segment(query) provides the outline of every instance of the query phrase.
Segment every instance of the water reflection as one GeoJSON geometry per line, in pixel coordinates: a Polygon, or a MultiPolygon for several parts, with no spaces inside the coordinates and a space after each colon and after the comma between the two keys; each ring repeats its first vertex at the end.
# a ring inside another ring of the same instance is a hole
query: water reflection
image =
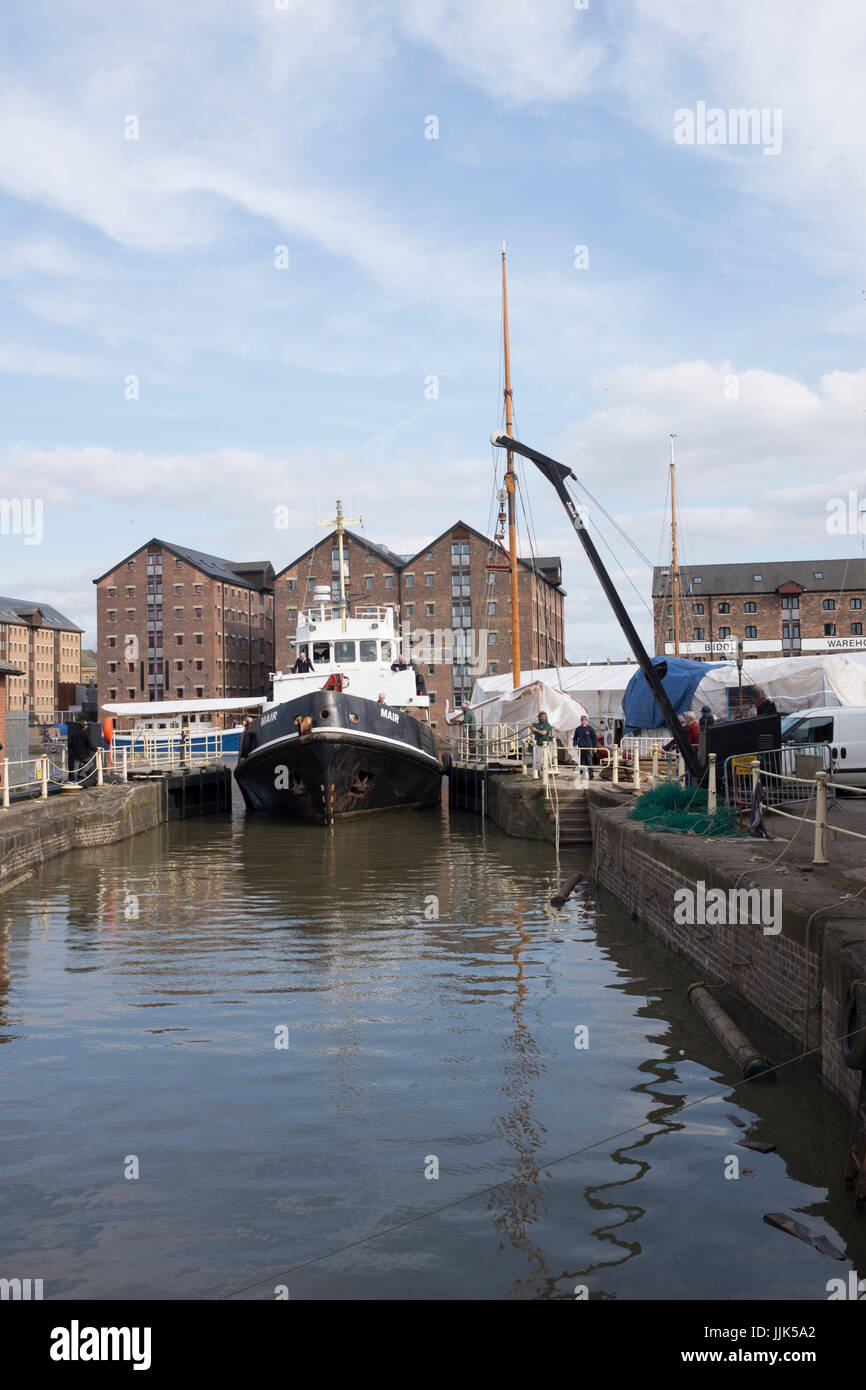
{"type": "MultiPolygon", "coordinates": [[[[243,818],[174,824],[114,847],[49,862],[38,881],[0,899],[0,1037],[9,1100],[0,1156],[9,1176],[9,1200],[0,1224],[3,1249],[36,1258],[54,1295],[208,1297],[254,1281],[265,1271],[311,1259],[410,1216],[483,1192],[453,1211],[309,1268],[294,1281],[291,1296],[571,1298],[580,1283],[595,1297],[820,1297],[826,1273],[815,1254],[761,1223],[764,1209],[804,1210],[866,1263],[859,1226],[838,1183],[848,1119],[805,1070],[772,1089],[686,1109],[730,1072],[718,1047],[684,999],[690,970],[607,902],[600,916],[588,884],[556,915],[547,899],[573,864],[557,865],[551,846],[515,841],[445,809],[325,829],[243,818]],[[731,1195],[719,1174],[737,1136],[725,1116],[733,1107],[779,1150],[731,1195]],[[120,1180],[116,1155],[140,1151],[147,1179],[136,1189],[120,1180]],[[588,1024],[593,1044],[583,1055],[574,1049],[574,1025],[588,1024]],[[280,1056],[272,1043],[276,1025],[289,1027],[290,1049],[280,1056]],[[439,1157],[439,1183],[424,1180],[424,1157],[439,1157]],[[650,998],[636,981],[640,975],[670,991],[650,998]],[[134,1238],[138,1254],[132,1272],[124,1254],[134,1238]]],[[[753,1039],[779,1056],[780,1040],[753,1039]]]]}

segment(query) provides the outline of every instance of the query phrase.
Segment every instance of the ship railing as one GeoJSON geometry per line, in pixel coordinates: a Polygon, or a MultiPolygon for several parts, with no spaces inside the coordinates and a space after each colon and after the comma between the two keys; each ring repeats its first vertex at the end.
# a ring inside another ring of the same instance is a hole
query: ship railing
{"type": "Polygon", "coordinates": [[[356,620],[384,622],[388,620],[389,616],[393,616],[393,607],[367,604],[356,604],[352,613],[356,620]]]}

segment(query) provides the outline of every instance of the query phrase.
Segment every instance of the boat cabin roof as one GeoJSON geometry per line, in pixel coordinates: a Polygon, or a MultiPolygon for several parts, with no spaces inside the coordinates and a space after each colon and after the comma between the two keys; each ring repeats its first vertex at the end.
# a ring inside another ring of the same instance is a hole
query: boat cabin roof
{"type": "Polygon", "coordinates": [[[255,697],[251,696],[243,698],[225,698],[197,699],[155,702],[113,702],[104,704],[100,707],[109,714],[126,717],[135,716],[145,716],[156,718],[173,715],[196,714],[227,711],[260,710],[266,702],[266,696],[255,697]]]}

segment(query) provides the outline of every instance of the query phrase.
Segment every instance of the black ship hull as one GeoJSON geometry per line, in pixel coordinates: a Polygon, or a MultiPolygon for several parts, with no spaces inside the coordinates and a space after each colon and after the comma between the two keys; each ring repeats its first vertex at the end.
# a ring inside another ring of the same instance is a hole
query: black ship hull
{"type": "Polygon", "coordinates": [[[235,775],[248,811],[284,815],[328,825],[342,818],[439,803],[443,770],[431,729],[401,710],[347,694],[324,690],[305,694],[261,714],[242,735],[235,775]]]}

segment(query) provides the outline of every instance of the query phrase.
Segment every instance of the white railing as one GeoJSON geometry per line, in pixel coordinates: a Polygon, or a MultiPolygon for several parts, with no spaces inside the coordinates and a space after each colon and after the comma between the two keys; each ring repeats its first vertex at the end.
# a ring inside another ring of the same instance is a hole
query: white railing
{"type": "Polygon", "coordinates": [[[521,736],[518,725],[504,724],[490,724],[478,726],[460,724],[454,727],[457,737],[457,748],[456,761],[475,766],[486,766],[493,762],[511,761],[523,763],[526,759],[527,746],[531,741],[526,734],[521,736]]]}
{"type": "Polygon", "coordinates": [[[199,767],[211,765],[223,759],[223,730],[215,730],[207,733],[192,733],[181,738],[151,733],[131,736],[130,742],[112,750],[112,766],[121,767],[125,756],[128,775],[153,771],[166,771],[179,770],[185,767],[199,767]]]}
{"type": "Polygon", "coordinates": [[[646,735],[644,736],[624,736],[619,745],[622,754],[629,758],[633,757],[636,748],[639,757],[646,758],[651,757],[654,750],[661,750],[664,744],[670,741],[670,735],[646,735]]]}
{"type": "Polygon", "coordinates": [[[2,807],[8,809],[11,803],[11,793],[27,792],[34,799],[37,791],[41,800],[47,799],[50,786],[62,786],[69,782],[80,781],[102,786],[108,775],[104,751],[100,749],[73,773],[68,770],[63,760],[57,761],[53,755],[47,753],[34,759],[18,760],[3,759],[0,768],[2,779],[2,807]]]}
{"type": "Polygon", "coordinates": [[[222,730],[206,735],[197,735],[191,740],[170,739],[147,736],[134,739],[132,744],[97,750],[83,763],[71,769],[66,766],[66,749],[48,752],[36,758],[15,760],[7,758],[0,760],[0,787],[3,808],[9,808],[13,794],[25,792],[33,799],[47,799],[50,788],[73,784],[91,787],[119,781],[126,782],[130,776],[200,767],[211,766],[222,758],[222,730]]]}

